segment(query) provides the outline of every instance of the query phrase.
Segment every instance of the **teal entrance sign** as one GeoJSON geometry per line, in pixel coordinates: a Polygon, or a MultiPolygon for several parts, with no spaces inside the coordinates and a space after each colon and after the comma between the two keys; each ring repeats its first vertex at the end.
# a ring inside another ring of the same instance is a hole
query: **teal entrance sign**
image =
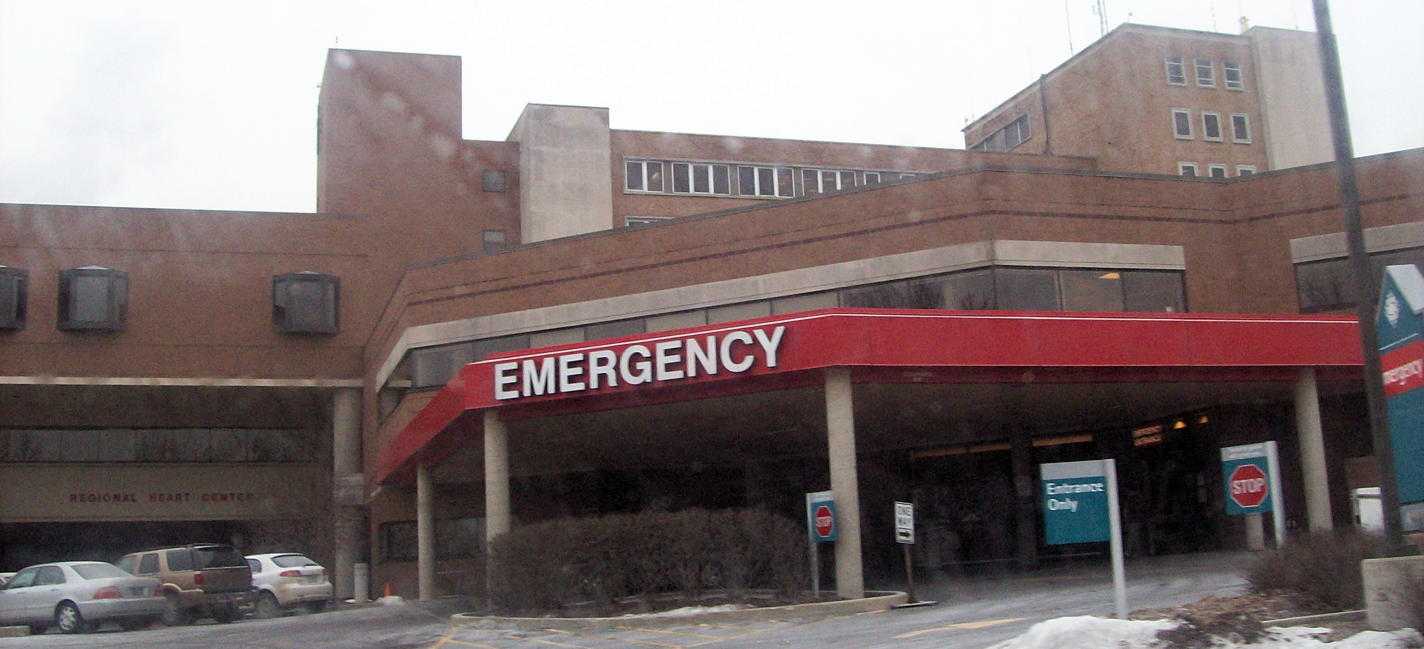
{"type": "Polygon", "coordinates": [[[1424,531],[1424,388],[1424,309],[1424,277],[1415,265],[1392,265],[1385,268],[1376,324],[1379,335],[1379,350],[1400,506],[1402,531],[1424,531]]]}
{"type": "Polygon", "coordinates": [[[1115,463],[1112,459],[1040,464],[1041,480],[1040,501],[1043,511],[1047,545],[1109,541],[1112,560],[1115,608],[1119,619],[1126,619],[1127,613],[1124,564],[1115,463]]]}

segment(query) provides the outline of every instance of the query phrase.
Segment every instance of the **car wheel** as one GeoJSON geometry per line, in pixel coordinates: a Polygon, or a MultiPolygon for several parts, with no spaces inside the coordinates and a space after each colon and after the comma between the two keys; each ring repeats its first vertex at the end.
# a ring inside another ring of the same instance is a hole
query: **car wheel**
{"type": "Polygon", "coordinates": [[[258,596],[258,618],[266,619],[277,618],[282,615],[282,606],[276,603],[276,596],[270,592],[263,591],[261,596],[258,596]]]}
{"type": "Polygon", "coordinates": [[[178,596],[172,593],[165,593],[165,607],[161,618],[164,624],[168,626],[185,626],[192,623],[192,619],[188,612],[182,608],[178,596]]]}
{"type": "Polygon", "coordinates": [[[55,611],[55,624],[61,632],[67,634],[82,633],[89,630],[89,624],[85,622],[78,608],[74,603],[66,601],[59,604],[55,611]]]}
{"type": "Polygon", "coordinates": [[[219,623],[225,624],[233,622],[241,617],[241,612],[235,604],[226,604],[212,610],[212,618],[219,623]]]}
{"type": "Polygon", "coordinates": [[[308,602],[303,605],[307,612],[314,614],[323,612],[327,608],[328,602],[325,600],[320,600],[318,601],[308,602]]]}

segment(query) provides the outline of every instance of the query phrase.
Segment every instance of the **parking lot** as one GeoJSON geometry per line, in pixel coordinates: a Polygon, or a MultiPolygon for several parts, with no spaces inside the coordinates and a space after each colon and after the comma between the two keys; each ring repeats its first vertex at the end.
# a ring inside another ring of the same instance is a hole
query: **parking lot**
{"type": "MultiPolygon", "coordinates": [[[[854,647],[858,649],[938,647],[985,647],[1020,634],[1037,621],[1072,615],[1109,615],[1113,608],[1109,573],[1105,566],[1091,564],[1019,574],[946,577],[920,584],[921,597],[940,600],[937,606],[805,619],[776,619],[753,622],[680,623],[629,617],[629,623],[598,631],[528,630],[452,625],[449,615],[461,611],[462,603],[454,600],[356,608],[311,615],[296,615],[270,620],[245,620],[225,625],[205,623],[192,626],[121,632],[111,626],[96,634],[64,636],[52,633],[37,637],[0,639],[0,648],[45,647],[160,649],[187,647],[358,649],[656,649],[787,647],[854,647]]],[[[1164,607],[1190,602],[1208,595],[1238,594],[1244,586],[1237,572],[1247,558],[1240,554],[1204,554],[1145,559],[1128,563],[1129,604],[1132,609],[1164,607]]]]}

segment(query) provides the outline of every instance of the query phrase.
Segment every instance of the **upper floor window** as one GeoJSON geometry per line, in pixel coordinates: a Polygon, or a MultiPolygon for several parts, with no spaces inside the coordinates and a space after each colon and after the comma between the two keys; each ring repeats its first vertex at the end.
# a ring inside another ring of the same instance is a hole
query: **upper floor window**
{"type": "Polygon", "coordinates": [[[803,183],[803,193],[807,195],[832,192],[849,189],[855,187],[855,172],[846,170],[802,169],[803,183]]]}
{"type": "Polygon", "coordinates": [[[1215,179],[1222,179],[1227,178],[1227,167],[1223,164],[1208,164],[1208,176],[1215,179]]]}
{"type": "Polygon", "coordinates": [[[840,290],[841,306],[860,308],[907,308],[916,309],[1071,311],[1185,312],[1183,272],[1115,269],[1062,269],[995,266],[988,268],[840,290]]]}
{"type": "MultiPolygon", "coordinates": [[[[1349,259],[1344,257],[1295,264],[1300,311],[1307,313],[1348,309],[1355,305],[1355,287],[1349,259]]],[[[1424,246],[1368,253],[1371,281],[1378,283],[1387,265],[1412,264],[1424,269],[1424,246]]]]}
{"type": "Polygon", "coordinates": [[[1178,56],[1173,57],[1167,57],[1165,60],[1167,83],[1174,85],[1186,85],[1186,80],[1183,57],[1178,56]]]}
{"type": "Polygon", "coordinates": [[[738,180],[738,194],[749,196],[761,196],[790,197],[794,195],[792,169],[784,167],[739,166],[737,170],[738,180]]]}
{"type": "Polygon", "coordinates": [[[19,330],[25,328],[27,308],[27,273],[23,270],[6,266],[0,266],[0,330],[19,330]]]}
{"type": "Polygon", "coordinates": [[[274,276],[272,293],[273,307],[272,316],[274,327],[281,333],[334,334],[339,332],[339,277],[308,271],[274,276]]]}
{"type": "Polygon", "coordinates": [[[970,148],[971,150],[989,152],[1008,152],[1030,138],[1031,134],[1028,114],[1019,117],[1007,125],[999,129],[970,148]]]}
{"type": "Polygon", "coordinates": [[[87,266],[59,272],[57,327],[62,330],[122,331],[126,326],[128,276],[125,272],[98,266],[87,266]]]}
{"type": "Polygon", "coordinates": [[[625,188],[630,191],[639,191],[660,192],[664,191],[664,164],[659,161],[628,161],[625,165],[625,188]]]}
{"type": "Polygon", "coordinates": [[[506,172],[502,170],[485,170],[482,174],[482,190],[485,192],[498,192],[502,193],[506,191],[506,172]]]}
{"type": "Polygon", "coordinates": [[[1178,169],[1179,175],[1187,177],[1198,177],[1198,165],[1194,162],[1178,162],[1178,169]]]}
{"type": "Polygon", "coordinates": [[[1244,86],[1242,71],[1239,62],[1231,61],[1223,61],[1223,79],[1225,88],[1233,90],[1242,90],[1244,86]]]}
{"type": "Polygon", "coordinates": [[[1219,113],[1204,111],[1201,114],[1202,118],[1203,132],[1203,139],[1209,141],[1222,141],[1222,135],[1220,118],[1219,113]]]}
{"type": "Polygon", "coordinates": [[[1247,176],[1254,175],[1256,172],[1255,166],[1245,165],[1237,165],[1237,176],[1247,176]]]}
{"type": "Polygon", "coordinates": [[[728,165],[684,162],[671,163],[672,175],[671,191],[675,193],[716,194],[730,194],[730,170],[728,165]]]}
{"type": "Polygon", "coordinates": [[[482,233],[482,250],[483,254],[493,254],[507,249],[506,234],[504,230],[484,230],[482,233]]]}
{"type": "Polygon", "coordinates": [[[1197,85],[1203,87],[1215,87],[1214,70],[1212,60],[1199,58],[1195,60],[1195,69],[1197,85]]]}
{"type": "Polygon", "coordinates": [[[1175,137],[1179,139],[1193,139],[1190,109],[1174,108],[1172,111],[1173,127],[1175,137]]]}
{"type": "Polygon", "coordinates": [[[868,171],[864,173],[864,185],[873,185],[881,183],[881,174],[878,172],[872,172],[868,171]]]}
{"type": "Polygon", "coordinates": [[[1236,143],[1244,143],[1249,144],[1251,140],[1248,116],[1244,114],[1231,114],[1230,117],[1232,129],[1232,141],[1236,143]]]}

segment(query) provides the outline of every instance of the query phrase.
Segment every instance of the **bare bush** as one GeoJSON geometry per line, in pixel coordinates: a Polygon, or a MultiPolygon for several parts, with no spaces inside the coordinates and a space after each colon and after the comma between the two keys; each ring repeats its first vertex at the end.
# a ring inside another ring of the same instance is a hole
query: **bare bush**
{"type": "Polygon", "coordinates": [[[1245,577],[1252,590],[1259,593],[1286,592],[1304,609],[1321,612],[1329,612],[1362,608],[1365,602],[1360,564],[1363,560],[1385,556],[1385,544],[1382,536],[1353,530],[1319,532],[1293,539],[1283,548],[1265,553],[1248,568],[1245,577]]]}
{"type": "Polygon", "coordinates": [[[502,611],[522,613],[547,613],[585,606],[609,613],[628,597],[641,597],[644,604],[654,594],[676,594],[691,601],[712,590],[726,591],[734,598],[745,598],[752,589],[772,590],[784,596],[805,588],[805,534],[793,521],[759,510],[731,510],[713,511],[693,509],[677,512],[654,512],[552,521],[521,527],[495,540],[490,549],[492,604],[502,611]]]}

